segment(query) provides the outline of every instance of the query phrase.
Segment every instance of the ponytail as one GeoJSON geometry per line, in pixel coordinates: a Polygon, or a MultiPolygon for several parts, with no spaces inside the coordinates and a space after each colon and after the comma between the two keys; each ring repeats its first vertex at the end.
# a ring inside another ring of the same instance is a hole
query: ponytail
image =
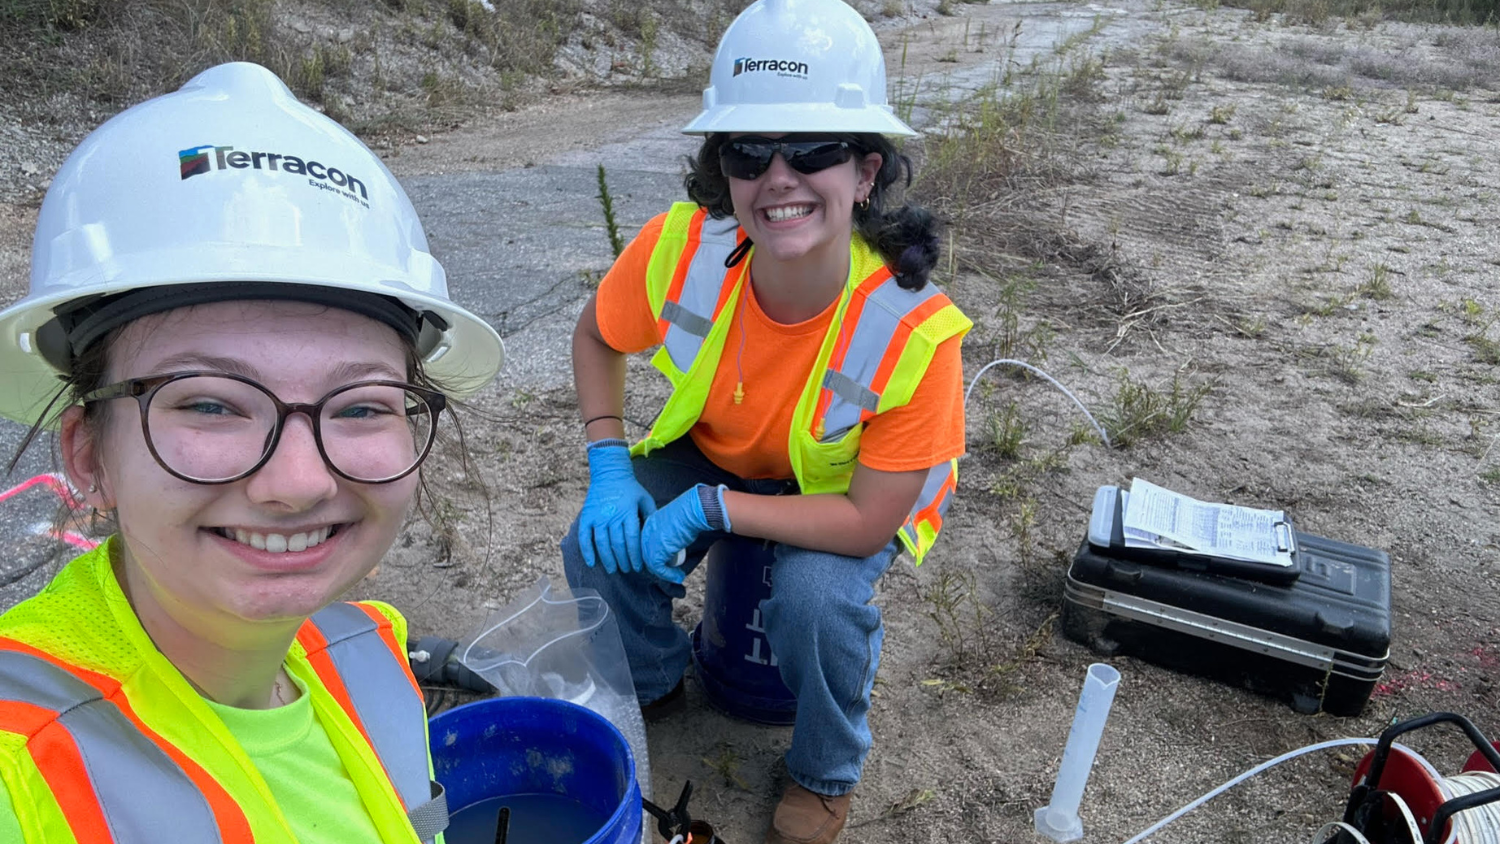
{"type": "Polygon", "coordinates": [[[856,211],[856,231],[878,251],[902,288],[910,290],[920,290],[925,286],[940,257],[940,226],[934,217],[922,207],[907,204],[890,213],[880,212],[873,197],[867,212],[856,211]]]}
{"type": "Polygon", "coordinates": [[[882,257],[901,288],[919,291],[925,286],[940,256],[940,224],[928,211],[907,203],[888,212],[884,209],[899,180],[902,190],[911,184],[912,162],[885,136],[861,133],[850,139],[864,154],[877,153],[882,157],[882,165],[875,177],[866,207],[855,206],[853,216],[854,228],[882,257]]]}

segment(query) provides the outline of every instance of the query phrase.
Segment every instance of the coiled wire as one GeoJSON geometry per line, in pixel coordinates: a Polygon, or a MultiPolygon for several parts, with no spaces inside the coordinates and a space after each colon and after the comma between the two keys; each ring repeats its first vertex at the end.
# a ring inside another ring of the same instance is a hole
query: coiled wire
{"type": "MultiPolygon", "coordinates": [[[[1452,817],[1450,841],[1456,838],[1458,844],[1500,844],[1500,802],[1491,802],[1459,812],[1452,817]]],[[[1500,787],[1500,774],[1484,771],[1476,771],[1439,779],[1439,787],[1446,800],[1473,794],[1500,787]]]]}

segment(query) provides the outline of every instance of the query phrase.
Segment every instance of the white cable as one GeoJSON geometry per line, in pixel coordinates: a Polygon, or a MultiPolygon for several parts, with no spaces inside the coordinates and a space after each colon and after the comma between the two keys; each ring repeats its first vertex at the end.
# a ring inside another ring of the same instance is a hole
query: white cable
{"type": "Polygon", "coordinates": [[[1337,747],[1353,745],[1378,745],[1378,739],[1364,738],[1344,738],[1313,744],[1284,754],[1261,764],[1243,773],[1195,800],[1162,819],[1141,833],[1125,842],[1123,844],[1137,844],[1170,823],[1238,784],[1278,764],[1311,752],[1337,747]]]}
{"type": "MultiPolygon", "coordinates": [[[[1452,816],[1451,826],[1454,838],[1463,844],[1500,844],[1500,804],[1492,802],[1459,812],[1452,816]]],[[[1452,799],[1500,787],[1500,774],[1486,771],[1474,771],[1439,780],[1445,799],[1452,799]]]]}
{"type": "Polygon", "coordinates": [[[1354,840],[1355,844],[1370,844],[1369,840],[1355,828],[1344,822],[1339,821],[1326,824],[1315,833],[1312,839],[1312,844],[1326,844],[1334,839],[1328,835],[1332,832],[1340,832],[1348,834],[1354,840]]]}
{"type": "Polygon", "coordinates": [[[964,404],[966,408],[969,398],[982,375],[992,367],[1003,364],[1021,367],[1038,375],[1057,388],[1074,403],[1088,420],[1106,447],[1111,447],[1109,438],[1104,430],[1089,412],[1085,405],[1068,389],[1044,371],[1026,362],[1012,359],[996,359],[987,364],[978,371],[971,381],[965,393],[964,404]]]}

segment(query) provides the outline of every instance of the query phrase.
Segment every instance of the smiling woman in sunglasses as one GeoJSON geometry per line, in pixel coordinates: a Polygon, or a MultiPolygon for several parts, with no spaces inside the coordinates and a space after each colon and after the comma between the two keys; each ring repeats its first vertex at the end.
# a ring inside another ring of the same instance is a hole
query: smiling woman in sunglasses
{"type": "Polygon", "coordinates": [[[713,542],[731,533],[775,543],[771,598],[762,605],[764,627],[784,680],[797,698],[796,724],[786,766],[793,782],[781,799],[766,841],[827,844],[838,836],[872,739],[866,721],[883,632],[873,586],[903,546],[919,564],[938,535],[964,444],[960,342],[971,323],[927,279],[939,253],[935,224],[927,212],[908,206],[892,209],[891,192],[910,178],[908,161],[887,137],[915,134],[886,105],[884,62],[878,42],[860,15],[839,0],[758,0],[737,17],[720,42],[701,114],[683,131],[706,136],[685,180],[690,199],[649,222],[619,258],[583,311],[574,334],[573,361],[591,478],[585,504],[562,546],[570,584],[598,589],[617,611],[638,694],[649,717],[680,703],[690,639],[672,620],[672,602],[686,593],[680,584],[713,542]],[[623,421],[626,355],[654,347],[674,390],[646,436],[628,448],[623,421]]]}
{"type": "Polygon", "coordinates": [[[176,92],[135,106],[99,127],[60,167],[38,215],[29,295],[0,313],[0,416],[57,430],[61,463],[79,498],[118,529],[102,545],[70,562],[43,591],[0,616],[0,841],[33,844],[271,844],[413,844],[438,838],[448,816],[430,781],[424,706],[405,656],[405,620],[385,603],[339,601],[389,550],[412,506],[444,406],[483,387],[497,372],[504,350],[492,328],[448,299],[446,281],[406,195],[377,157],[344,128],[300,103],[270,71],[248,63],[207,69],[176,92]]]}

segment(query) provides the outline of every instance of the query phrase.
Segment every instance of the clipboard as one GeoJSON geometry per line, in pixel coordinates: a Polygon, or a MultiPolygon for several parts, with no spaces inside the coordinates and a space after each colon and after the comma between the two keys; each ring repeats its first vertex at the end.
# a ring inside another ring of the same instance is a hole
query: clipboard
{"type": "Polygon", "coordinates": [[[1279,550],[1288,551],[1292,561],[1291,566],[1232,559],[1168,548],[1133,547],[1125,544],[1123,529],[1123,499],[1117,486],[1108,485],[1099,487],[1095,494],[1088,531],[1088,543],[1101,555],[1112,558],[1246,579],[1284,586],[1292,584],[1300,577],[1301,567],[1297,552],[1296,531],[1289,519],[1275,524],[1279,550]]]}

